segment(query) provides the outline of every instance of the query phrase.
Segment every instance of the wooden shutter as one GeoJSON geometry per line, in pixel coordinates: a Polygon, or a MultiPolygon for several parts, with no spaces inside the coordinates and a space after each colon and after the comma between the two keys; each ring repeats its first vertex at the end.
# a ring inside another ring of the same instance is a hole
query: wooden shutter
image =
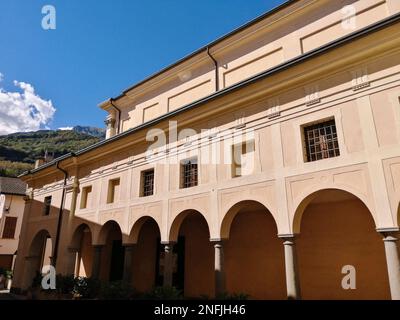
{"type": "Polygon", "coordinates": [[[6,217],[3,231],[3,238],[12,239],[14,238],[17,220],[17,217],[6,217]]]}

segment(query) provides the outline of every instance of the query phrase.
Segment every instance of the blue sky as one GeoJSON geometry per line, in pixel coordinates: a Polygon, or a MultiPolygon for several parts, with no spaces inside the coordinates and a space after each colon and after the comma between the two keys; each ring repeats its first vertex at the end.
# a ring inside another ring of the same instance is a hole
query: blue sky
{"type": "MultiPolygon", "coordinates": [[[[50,110],[51,106],[45,104],[49,99],[56,110],[54,114],[50,111],[45,118],[48,127],[53,128],[81,125],[104,126],[105,113],[96,105],[110,97],[118,95],[124,89],[259,15],[284,2],[284,0],[203,0],[199,1],[185,0],[130,1],[126,0],[49,0],[45,1],[33,0],[0,0],[0,71],[4,79],[0,84],[0,134],[1,122],[9,124],[15,114],[1,114],[1,108],[17,108],[18,100],[28,96],[30,91],[32,98],[40,95],[42,106],[23,113],[37,114],[42,110],[50,110]],[[43,5],[52,4],[56,10],[56,30],[45,30],[40,26],[43,16],[41,12],[43,5]],[[26,93],[18,98],[11,94],[12,92],[26,93]]],[[[15,131],[31,128],[34,124],[24,122],[13,127],[15,131]]]]}

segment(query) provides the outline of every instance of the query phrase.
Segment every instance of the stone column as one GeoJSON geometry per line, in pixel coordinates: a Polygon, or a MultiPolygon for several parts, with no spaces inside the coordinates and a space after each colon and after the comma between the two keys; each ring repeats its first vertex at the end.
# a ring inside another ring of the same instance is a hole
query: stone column
{"type": "Polygon", "coordinates": [[[132,284],[133,266],[133,256],[135,244],[128,244],[123,247],[125,247],[124,266],[123,277],[123,281],[129,284],[132,284]]]}
{"type": "Polygon", "coordinates": [[[394,230],[380,231],[383,236],[387,265],[389,281],[391,296],[392,300],[400,300],[400,263],[398,243],[398,239],[399,235],[398,230],[394,230]]]}
{"type": "Polygon", "coordinates": [[[69,247],[68,250],[68,256],[69,254],[67,261],[68,265],[66,267],[66,271],[68,275],[75,275],[77,276],[76,272],[77,266],[76,260],[77,254],[79,250],[78,248],[69,247]]]}
{"type": "Polygon", "coordinates": [[[94,245],[93,248],[94,252],[93,253],[92,270],[91,277],[95,279],[98,279],[100,275],[101,258],[102,250],[104,246],[105,245],[94,245]]]}
{"type": "Polygon", "coordinates": [[[225,271],[224,266],[224,255],[223,244],[222,240],[216,240],[218,241],[213,241],[214,245],[214,249],[215,257],[214,263],[215,285],[215,296],[217,297],[221,297],[226,291],[225,271]]]}
{"type": "Polygon", "coordinates": [[[291,300],[296,300],[301,299],[300,285],[299,280],[299,276],[297,262],[297,257],[295,247],[295,239],[294,235],[285,235],[280,237],[283,241],[284,246],[285,262],[286,283],[287,289],[287,298],[291,300]]]}
{"type": "Polygon", "coordinates": [[[164,250],[165,254],[164,259],[164,273],[163,286],[166,287],[172,287],[173,283],[173,266],[174,268],[173,261],[173,249],[174,243],[167,243],[165,244],[164,245],[164,250]]]}

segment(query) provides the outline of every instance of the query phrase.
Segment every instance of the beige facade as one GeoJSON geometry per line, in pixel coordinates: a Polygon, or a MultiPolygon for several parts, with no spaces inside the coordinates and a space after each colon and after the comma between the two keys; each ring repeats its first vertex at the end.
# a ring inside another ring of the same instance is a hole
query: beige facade
{"type": "Polygon", "coordinates": [[[25,203],[23,196],[19,195],[4,195],[4,207],[2,208],[3,212],[1,216],[0,223],[0,230],[1,234],[0,245],[0,257],[1,261],[0,266],[7,269],[12,270],[13,264],[14,259],[18,248],[18,243],[25,203]],[[15,219],[15,228],[9,227],[10,221],[6,221],[8,218],[15,219]],[[9,237],[6,233],[10,233],[9,237]],[[7,229],[10,228],[10,231],[7,229]]]}
{"type": "Polygon", "coordinates": [[[400,268],[398,243],[400,190],[400,4],[397,0],[362,0],[330,1],[301,0],[291,1],[193,54],[101,105],[107,112],[107,140],[87,149],[62,157],[23,176],[31,189],[25,210],[14,283],[15,289],[28,289],[35,271],[42,265],[43,239],[52,238],[52,262],[60,273],[98,277],[104,280],[124,279],[141,291],[146,291],[159,284],[180,286],[187,297],[214,296],[224,292],[245,293],[256,299],[302,298],[307,299],[400,299],[400,268]],[[308,133],[322,123],[330,123],[318,144],[326,144],[329,150],[315,155],[324,159],[315,161],[308,133]],[[356,272],[356,288],[345,289],[342,282],[348,268],[356,272]],[[196,168],[196,181],[183,176],[188,165],[196,168]],[[333,133],[327,130],[334,130],[337,148],[325,139],[333,133]],[[145,182],[149,176],[154,187],[149,194],[145,182]],[[155,152],[149,157],[148,149],[156,142],[155,152]],[[59,225],[60,206],[63,217],[59,225]]]}

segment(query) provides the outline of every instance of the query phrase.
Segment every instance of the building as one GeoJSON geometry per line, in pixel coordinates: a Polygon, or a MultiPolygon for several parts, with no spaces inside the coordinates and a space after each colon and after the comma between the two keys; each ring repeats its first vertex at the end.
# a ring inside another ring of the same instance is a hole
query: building
{"type": "Polygon", "coordinates": [[[0,177],[0,230],[1,234],[0,243],[0,268],[7,270],[13,270],[14,263],[17,251],[25,203],[24,199],[26,192],[27,185],[21,180],[16,178],[0,177]]]}
{"type": "Polygon", "coordinates": [[[25,174],[22,178],[30,187],[30,196],[27,202],[13,285],[15,291],[28,289],[35,272],[43,265],[45,241],[53,249],[50,258],[58,273],[91,276],[106,280],[124,279],[140,291],[150,290],[155,285],[178,286],[187,297],[216,296],[225,292],[249,294],[253,299],[400,299],[399,225],[400,177],[400,2],[396,0],[291,0],[124,91],[119,96],[99,104],[107,113],[107,139],[83,150],[60,157],[25,174]]]}

